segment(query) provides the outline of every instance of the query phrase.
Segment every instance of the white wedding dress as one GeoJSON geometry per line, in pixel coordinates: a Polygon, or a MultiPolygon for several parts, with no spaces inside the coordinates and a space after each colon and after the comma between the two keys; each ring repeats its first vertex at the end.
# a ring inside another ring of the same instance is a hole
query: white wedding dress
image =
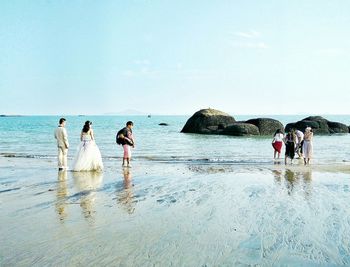
{"type": "Polygon", "coordinates": [[[82,136],[82,140],[78,147],[76,155],[74,161],[72,169],[74,171],[102,171],[103,169],[103,164],[101,154],[99,149],[95,142],[92,138],[90,134],[83,134],[82,136]]]}

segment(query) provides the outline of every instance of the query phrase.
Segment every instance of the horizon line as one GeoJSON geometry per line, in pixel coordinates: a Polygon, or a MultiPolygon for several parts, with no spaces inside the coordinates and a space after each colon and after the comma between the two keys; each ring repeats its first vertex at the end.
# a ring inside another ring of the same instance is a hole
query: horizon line
{"type": "MultiPolygon", "coordinates": [[[[120,116],[118,117],[127,116],[135,116],[139,117],[150,116],[190,116],[194,115],[195,112],[191,114],[151,114],[153,113],[145,114],[0,114],[0,117],[9,117],[42,116],[79,116],[83,117],[90,116],[120,116]]],[[[350,112],[349,114],[343,113],[305,113],[283,114],[265,114],[241,113],[237,113],[225,112],[228,114],[234,116],[325,116],[329,115],[344,116],[350,116],[350,112]]]]}

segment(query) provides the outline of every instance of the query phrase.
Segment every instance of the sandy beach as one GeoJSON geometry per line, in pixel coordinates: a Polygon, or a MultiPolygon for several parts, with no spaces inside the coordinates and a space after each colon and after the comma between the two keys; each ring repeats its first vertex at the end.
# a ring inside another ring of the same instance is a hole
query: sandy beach
{"type": "Polygon", "coordinates": [[[0,267],[65,266],[171,267],[262,266],[350,266],[350,117],[349,106],[350,68],[349,1],[136,1],[20,1],[2,0],[0,4],[0,246],[0,267]]]}
{"type": "Polygon", "coordinates": [[[122,171],[119,161],[108,161],[104,173],[90,173],[56,172],[53,160],[12,158],[0,157],[1,174],[0,181],[1,236],[0,245],[1,266],[208,266],[248,266],[252,265],[269,266],[306,266],[321,265],[334,266],[350,264],[350,166],[345,164],[332,166],[320,165],[311,166],[275,164],[253,165],[208,164],[173,164],[157,162],[135,161],[133,168],[122,171]]]}

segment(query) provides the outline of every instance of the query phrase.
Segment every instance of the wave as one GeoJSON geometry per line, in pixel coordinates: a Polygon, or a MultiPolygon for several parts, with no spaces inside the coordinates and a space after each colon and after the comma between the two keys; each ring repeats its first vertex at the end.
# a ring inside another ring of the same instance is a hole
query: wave
{"type": "Polygon", "coordinates": [[[139,157],[147,161],[151,161],[163,163],[176,163],[197,164],[211,164],[226,165],[224,164],[231,165],[243,165],[262,164],[266,164],[271,163],[271,160],[254,158],[248,158],[243,160],[241,159],[235,159],[213,158],[198,158],[178,157],[139,157]]]}
{"type": "MultiPolygon", "coordinates": [[[[180,155],[178,156],[174,156],[164,155],[160,156],[146,155],[134,155],[133,160],[137,161],[152,162],[174,164],[190,164],[213,165],[270,165],[273,163],[282,163],[283,159],[275,161],[269,158],[259,157],[255,155],[249,156],[242,158],[225,157],[224,155],[221,157],[206,157],[192,156],[194,157],[180,155]]],[[[57,155],[51,154],[40,154],[22,153],[5,152],[0,153],[0,157],[11,158],[34,159],[53,160],[57,160],[57,155]]],[[[348,159],[340,159],[336,160],[324,159],[320,158],[320,159],[314,161],[319,165],[336,164],[346,164],[350,162],[348,159]]],[[[108,162],[121,161],[123,156],[111,156],[107,155],[102,157],[104,162],[108,162]]],[[[73,160],[74,155],[68,156],[69,161],[73,160]]]]}
{"type": "Polygon", "coordinates": [[[40,155],[34,154],[16,153],[0,153],[1,158],[2,157],[11,158],[31,158],[46,159],[50,159],[55,158],[58,156],[48,155],[40,155]]]}
{"type": "Polygon", "coordinates": [[[4,193],[8,192],[15,191],[22,189],[22,187],[15,187],[17,188],[13,188],[1,190],[0,189],[0,193],[4,193]]]}
{"type": "MultiPolygon", "coordinates": [[[[212,158],[202,157],[204,158],[197,157],[197,158],[181,156],[153,156],[135,155],[132,160],[141,161],[146,161],[164,163],[170,163],[175,164],[173,163],[200,164],[218,164],[223,165],[227,164],[238,165],[266,164],[270,164],[271,160],[259,158],[248,158],[243,160],[241,159],[230,159],[216,158],[212,158]]],[[[35,159],[56,159],[58,156],[54,155],[30,154],[22,153],[0,153],[0,157],[12,158],[35,159]]],[[[103,156],[103,161],[113,161],[120,160],[123,158],[120,156],[103,156]]],[[[70,156],[69,159],[73,159],[73,156],[70,156]]]]}

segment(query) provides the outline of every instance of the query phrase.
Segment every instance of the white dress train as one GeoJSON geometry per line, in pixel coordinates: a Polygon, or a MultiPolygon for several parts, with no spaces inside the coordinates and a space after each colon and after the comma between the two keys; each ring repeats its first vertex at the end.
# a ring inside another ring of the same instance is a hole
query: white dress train
{"type": "Polygon", "coordinates": [[[78,147],[74,161],[72,169],[74,171],[102,171],[103,169],[103,164],[101,154],[99,149],[95,142],[91,137],[90,135],[83,135],[82,140],[78,147]]]}

